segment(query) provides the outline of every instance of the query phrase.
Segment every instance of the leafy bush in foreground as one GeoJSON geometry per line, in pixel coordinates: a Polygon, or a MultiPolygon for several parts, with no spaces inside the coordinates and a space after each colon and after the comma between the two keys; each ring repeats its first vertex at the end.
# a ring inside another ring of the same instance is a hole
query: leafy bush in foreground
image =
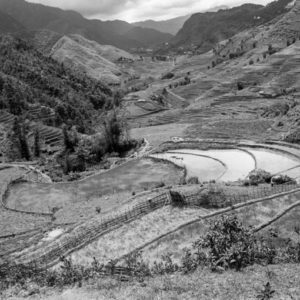
{"type": "Polygon", "coordinates": [[[265,241],[256,237],[251,227],[247,227],[243,226],[236,216],[224,216],[219,219],[210,225],[210,229],[206,235],[195,243],[194,248],[197,250],[198,256],[201,252],[206,254],[207,263],[211,268],[213,270],[219,270],[234,269],[238,271],[247,266],[252,264],[261,262],[272,263],[273,259],[276,254],[273,248],[267,245],[265,241]]]}

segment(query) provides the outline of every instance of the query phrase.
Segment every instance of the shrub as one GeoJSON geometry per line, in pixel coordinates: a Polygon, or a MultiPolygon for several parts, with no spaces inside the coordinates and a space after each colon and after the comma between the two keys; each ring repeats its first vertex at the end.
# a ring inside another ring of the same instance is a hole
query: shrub
{"type": "Polygon", "coordinates": [[[274,47],[270,44],[268,47],[268,51],[269,55],[271,55],[277,52],[277,50],[273,48],[274,47]]]}
{"type": "Polygon", "coordinates": [[[237,84],[237,89],[239,90],[243,90],[244,88],[244,83],[240,81],[238,81],[237,84]]]}
{"type": "Polygon", "coordinates": [[[185,248],[183,257],[181,259],[181,269],[184,274],[186,274],[192,272],[196,270],[198,266],[198,261],[199,260],[195,259],[195,256],[190,249],[186,249],[185,248]]]}
{"type": "Polygon", "coordinates": [[[270,282],[267,282],[264,286],[262,290],[259,293],[256,298],[262,300],[268,300],[273,298],[275,292],[276,291],[272,289],[270,282]]]}
{"type": "Polygon", "coordinates": [[[172,206],[177,207],[182,207],[186,205],[184,204],[186,204],[184,195],[183,195],[180,193],[176,191],[170,191],[171,200],[172,202],[172,206]]]}
{"type": "Polygon", "coordinates": [[[254,63],[255,62],[251,59],[249,62],[249,65],[253,65],[254,63]]]}
{"type": "Polygon", "coordinates": [[[175,75],[174,73],[170,72],[167,73],[163,75],[162,76],[162,80],[168,79],[172,79],[175,75]]]}
{"type": "Polygon", "coordinates": [[[71,260],[63,258],[61,260],[62,264],[59,269],[55,270],[43,270],[39,269],[34,265],[10,265],[8,264],[4,266],[2,264],[0,272],[1,282],[0,287],[3,289],[8,288],[17,284],[25,287],[28,282],[33,282],[41,286],[58,287],[62,287],[66,285],[70,285],[81,282],[86,279],[91,278],[94,273],[93,268],[85,268],[81,266],[74,265],[71,260]]]}
{"type": "Polygon", "coordinates": [[[236,57],[234,53],[230,53],[229,55],[229,59],[234,59],[236,57]]]}
{"type": "Polygon", "coordinates": [[[68,181],[70,181],[70,182],[79,180],[81,177],[80,173],[74,172],[70,172],[68,175],[68,181]]]}
{"type": "Polygon", "coordinates": [[[165,187],[165,183],[162,181],[158,183],[155,185],[155,188],[160,188],[165,187]]]}
{"type": "Polygon", "coordinates": [[[283,139],[287,142],[291,143],[300,144],[300,131],[298,128],[288,134],[288,135],[283,139]]]}
{"type": "Polygon", "coordinates": [[[151,274],[151,270],[150,269],[149,264],[145,263],[145,262],[142,257],[142,252],[138,251],[140,252],[135,252],[126,257],[125,262],[126,267],[133,271],[133,274],[131,275],[144,276],[148,276],[151,274]]]}
{"type": "Polygon", "coordinates": [[[189,179],[188,177],[187,183],[190,184],[199,184],[199,180],[198,177],[190,177],[189,179]]]}
{"type": "Polygon", "coordinates": [[[152,269],[152,273],[155,274],[161,275],[174,273],[175,272],[179,270],[179,266],[175,263],[174,263],[170,254],[165,254],[167,255],[163,255],[161,261],[159,262],[154,261],[154,266],[152,269]]]}
{"type": "Polygon", "coordinates": [[[210,229],[206,235],[195,243],[194,247],[200,252],[206,249],[207,253],[207,260],[212,270],[219,270],[234,269],[238,271],[245,267],[258,261],[258,258],[266,258],[268,254],[266,247],[261,243],[259,243],[250,227],[244,227],[236,216],[224,216],[216,221],[211,223],[210,229]]]}
{"type": "Polygon", "coordinates": [[[256,185],[264,183],[270,183],[271,181],[272,176],[271,173],[265,171],[260,169],[254,169],[256,170],[252,170],[248,175],[247,178],[249,182],[249,185],[256,185]]]}
{"type": "Polygon", "coordinates": [[[289,183],[292,184],[296,184],[296,181],[290,177],[286,175],[276,175],[271,178],[271,183],[274,184],[278,185],[283,184],[289,183]]]}

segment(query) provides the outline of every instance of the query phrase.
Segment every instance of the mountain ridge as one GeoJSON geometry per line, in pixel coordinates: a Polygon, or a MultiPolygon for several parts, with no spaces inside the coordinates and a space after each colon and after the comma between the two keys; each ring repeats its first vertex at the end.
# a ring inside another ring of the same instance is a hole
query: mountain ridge
{"type": "MultiPolygon", "coordinates": [[[[13,18],[23,25],[28,30],[39,30],[43,29],[53,31],[63,35],[74,34],[79,34],[88,39],[93,40],[101,44],[106,44],[115,46],[127,50],[131,48],[148,47],[157,45],[162,41],[167,41],[172,38],[172,35],[168,35],[157,31],[152,31],[152,36],[150,41],[147,41],[147,31],[144,32],[142,41],[138,39],[142,36],[141,35],[127,34],[130,36],[124,36],[129,32],[136,27],[124,21],[111,21],[89,20],[85,18],[80,14],[74,11],[66,11],[61,9],[40,4],[30,3],[23,0],[0,0],[0,11],[1,11],[13,18]],[[156,42],[156,37],[158,42],[153,44],[153,37],[156,42]]],[[[144,28],[140,28],[138,32],[143,32],[144,28]]]]}
{"type": "MultiPolygon", "coordinates": [[[[173,35],[176,35],[181,28],[182,28],[184,24],[193,14],[189,14],[187,15],[181,16],[169,19],[168,19],[157,21],[150,19],[149,19],[142,21],[131,23],[134,25],[145,28],[155,29],[162,32],[169,33],[173,35]]],[[[225,5],[219,5],[221,6],[217,6],[205,11],[206,12],[215,12],[222,9],[228,9],[229,7],[225,5]]]]}
{"type": "Polygon", "coordinates": [[[287,6],[292,0],[278,0],[280,1],[275,1],[265,6],[253,4],[244,4],[240,6],[216,12],[197,13],[191,16],[191,18],[186,21],[183,27],[174,38],[170,41],[171,49],[181,47],[189,49],[190,48],[197,47],[202,54],[212,49],[214,45],[223,40],[225,40],[246,29],[264,24],[288,10],[287,6]]]}

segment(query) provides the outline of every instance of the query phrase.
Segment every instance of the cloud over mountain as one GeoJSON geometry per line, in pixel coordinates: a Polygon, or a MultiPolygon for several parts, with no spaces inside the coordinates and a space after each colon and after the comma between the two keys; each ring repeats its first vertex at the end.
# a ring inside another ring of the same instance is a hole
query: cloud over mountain
{"type": "Polygon", "coordinates": [[[259,4],[266,4],[272,1],[268,0],[251,0],[247,1],[243,0],[174,0],[105,0],[55,0],[27,0],[30,2],[45,4],[46,5],[59,7],[65,9],[69,9],[77,11],[89,18],[110,19],[121,19],[129,21],[135,21],[147,19],[154,19],[159,20],[166,19],[188,14],[212,9],[213,7],[226,5],[227,6],[233,6],[242,4],[248,2],[259,4]]]}

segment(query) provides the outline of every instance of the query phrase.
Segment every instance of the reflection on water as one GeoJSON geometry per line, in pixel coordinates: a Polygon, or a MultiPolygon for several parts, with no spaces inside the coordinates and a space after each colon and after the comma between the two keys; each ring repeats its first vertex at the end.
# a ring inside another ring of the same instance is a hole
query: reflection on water
{"type": "Polygon", "coordinates": [[[250,171],[256,168],[263,169],[273,174],[281,173],[286,174],[291,174],[293,178],[300,177],[300,168],[296,168],[294,167],[300,166],[300,161],[293,157],[276,152],[262,149],[243,148],[245,149],[208,150],[201,150],[187,149],[173,150],[168,152],[152,155],[155,157],[168,160],[178,165],[187,167],[187,177],[197,176],[200,181],[218,180],[225,181],[235,181],[246,178],[250,171]],[[291,171],[291,168],[295,168],[291,171]]]}

